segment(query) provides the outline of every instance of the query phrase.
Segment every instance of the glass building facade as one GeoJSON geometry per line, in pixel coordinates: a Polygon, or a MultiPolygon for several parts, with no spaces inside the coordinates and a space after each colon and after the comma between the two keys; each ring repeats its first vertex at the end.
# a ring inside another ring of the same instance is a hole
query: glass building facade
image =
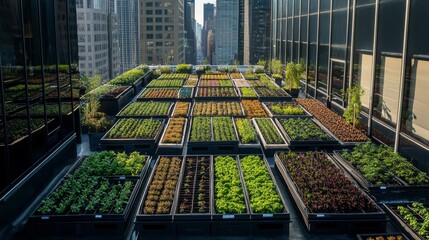
{"type": "MultiPolygon", "coordinates": [[[[3,197],[30,175],[34,175],[35,169],[45,167],[49,164],[46,160],[51,158],[67,142],[75,138],[75,125],[80,125],[78,111],[79,88],[78,53],[76,16],[76,2],[72,0],[1,0],[0,5],[0,72],[0,195],[4,204],[0,208],[4,217],[0,222],[7,221],[7,214],[10,209],[2,209],[9,203],[3,197]]],[[[42,177],[49,179],[56,170],[51,168],[51,173],[42,177]]],[[[33,196],[34,192],[25,192],[27,197],[33,196]]],[[[36,187],[33,191],[37,192],[40,187],[36,187]]],[[[19,207],[19,202],[14,204],[19,207]]]]}
{"type": "Polygon", "coordinates": [[[364,88],[362,120],[369,135],[380,142],[393,147],[424,171],[429,170],[429,98],[426,93],[429,89],[429,33],[426,25],[428,18],[429,1],[424,0],[279,0],[272,0],[272,11],[271,57],[280,59],[284,62],[303,60],[306,65],[306,78],[302,80],[302,87],[307,97],[316,98],[341,114],[348,103],[341,93],[356,83],[364,88]]]}

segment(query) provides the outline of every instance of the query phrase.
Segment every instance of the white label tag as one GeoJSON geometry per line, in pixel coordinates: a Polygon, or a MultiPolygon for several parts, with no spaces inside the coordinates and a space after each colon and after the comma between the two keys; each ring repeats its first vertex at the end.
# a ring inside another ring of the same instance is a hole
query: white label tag
{"type": "Polygon", "coordinates": [[[49,220],[49,216],[43,216],[42,215],[41,220],[49,220]]]}
{"type": "Polygon", "coordinates": [[[380,186],[381,191],[382,190],[386,190],[388,188],[385,186],[380,186]]]}
{"type": "Polygon", "coordinates": [[[127,178],[124,176],[122,176],[118,178],[121,180],[125,180],[127,178]]]}
{"type": "Polygon", "coordinates": [[[95,218],[100,219],[102,218],[102,215],[95,215],[95,218]]]}
{"type": "Polygon", "coordinates": [[[320,217],[325,217],[325,215],[323,214],[318,214],[315,216],[320,217]]]}
{"type": "Polygon", "coordinates": [[[226,219],[233,219],[236,217],[233,215],[223,215],[223,217],[221,218],[226,219]]]}
{"type": "Polygon", "coordinates": [[[273,214],[263,214],[263,218],[268,218],[273,217],[273,214]]]}

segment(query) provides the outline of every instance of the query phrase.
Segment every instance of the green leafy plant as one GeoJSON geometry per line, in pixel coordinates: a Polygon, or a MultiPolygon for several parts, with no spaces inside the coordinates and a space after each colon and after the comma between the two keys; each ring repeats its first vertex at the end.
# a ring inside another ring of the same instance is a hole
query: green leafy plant
{"type": "Polygon", "coordinates": [[[118,115],[121,116],[168,116],[169,112],[170,109],[173,103],[169,102],[154,102],[150,101],[152,102],[134,102],[129,105],[121,111],[118,115]]]}
{"type": "Polygon", "coordinates": [[[299,89],[299,82],[305,70],[305,65],[302,59],[299,63],[289,62],[286,66],[286,80],[285,89],[291,90],[292,89],[299,89]]]}
{"type": "Polygon", "coordinates": [[[288,118],[286,119],[279,119],[279,121],[286,132],[292,140],[299,141],[319,141],[328,140],[331,138],[326,133],[309,118],[288,118]]]}
{"type": "Polygon", "coordinates": [[[364,91],[360,85],[356,85],[351,88],[347,90],[347,95],[349,98],[349,102],[343,114],[348,124],[352,124],[354,128],[359,122],[361,109],[362,102],[361,104],[361,97],[363,96],[364,92],[364,91]]]}
{"type": "Polygon", "coordinates": [[[141,139],[153,139],[161,130],[163,126],[161,120],[151,119],[135,119],[132,118],[128,119],[123,119],[119,120],[113,128],[107,133],[107,138],[125,138],[132,139],[130,138],[141,139]]]}
{"type": "Polygon", "coordinates": [[[263,103],[267,106],[267,108],[271,111],[273,115],[279,115],[283,116],[288,115],[305,115],[305,111],[300,107],[296,104],[295,104],[288,102],[267,102],[263,103]]]}
{"type": "Polygon", "coordinates": [[[214,159],[215,187],[215,205],[216,213],[221,214],[238,214],[246,212],[246,207],[243,190],[238,169],[237,166],[236,159],[229,156],[219,156],[214,159]]]}
{"type": "Polygon", "coordinates": [[[185,123],[185,118],[171,118],[168,125],[165,133],[161,142],[164,143],[170,143],[179,144],[181,143],[184,132],[183,133],[186,121],[185,123]]]}
{"type": "Polygon", "coordinates": [[[170,79],[166,80],[155,80],[151,81],[147,87],[182,87],[184,82],[184,80],[180,79],[170,79]]]}
{"type": "Polygon", "coordinates": [[[190,141],[211,141],[212,139],[211,124],[211,118],[209,117],[194,117],[192,120],[191,130],[190,134],[190,141]]]}
{"type": "Polygon", "coordinates": [[[267,144],[285,144],[285,143],[280,134],[273,123],[270,118],[258,118],[257,117],[256,122],[258,125],[262,135],[264,139],[267,144]]]}
{"type": "Polygon", "coordinates": [[[244,115],[240,102],[236,102],[230,101],[231,102],[221,101],[217,102],[219,101],[214,102],[210,101],[211,102],[195,102],[193,111],[193,115],[196,116],[244,116],[244,115]]]}
{"type": "Polygon", "coordinates": [[[257,97],[257,95],[255,91],[251,88],[245,87],[241,88],[239,88],[240,91],[243,97],[257,97]]]}
{"type": "Polygon", "coordinates": [[[277,191],[273,181],[262,159],[258,156],[254,156],[250,155],[243,158],[240,161],[245,182],[249,194],[250,206],[254,213],[279,213],[285,211],[280,197],[277,191]]]}
{"type": "Polygon", "coordinates": [[[213,124],[214,140],[217,141],[233,141],[237,140],[237,137],[234,128],[233,122],[231,117],[213,117],[213,124]]]}
{"type": "Polygon", "coordinates": [[[178,64],[176,67],[176,73],[189,73],[189,75],[192,71],[192,65],[190,64],[178,64]]]}
{"type": "Polygon", "coordinates": [[[236,119],[235,121],[240,140],[242,144],[250,144],[255,143],[257,142],[255,129],[253,127],[249,119],[236,119]]]}

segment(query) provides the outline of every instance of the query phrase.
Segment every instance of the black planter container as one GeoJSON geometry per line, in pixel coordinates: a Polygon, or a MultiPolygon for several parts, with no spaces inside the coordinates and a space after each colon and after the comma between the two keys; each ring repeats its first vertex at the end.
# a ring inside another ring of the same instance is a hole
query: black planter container
{"type": "Polygon", "coordinates": [[[301,89],[286,89],[286,92],[293,98],[298,98],[300,90],[301,89]]]}
{"type": "Polygon", "coordinates": [[[98,101],[100,101],[100,106],[99,111],[105,113],[110,116],[114,116],[127,104],[133,99],[134,95],[134,90],[132,86],[131,86],[125,90],[115,98],[102,98],[98,101]]]}
{"type": "Polygon", "coordinates": [[[356,182],[365,190],[371,194],[378,201],[388,202],[419,201],[424,201],[424,202],[429,200],[429,185],[423,185],[411,186],[407,184],[401,179],[399,177],[395,177],[397,184],[391,185],[376,186],[369,181],[347,160],[340,154],[340,151],[334,151],[334,159],[340,166],[342,168],[351,175],[356,182]]]}
{"type": "MultiPolygon", "coordinates": [[[[416,232],[400,214],[396,211],[396,207],[400,205],[404,206],[405,208],[408,204],[403,203],[405,204],[383,204],[383,208],[384,208],[392,223],[395,227],[403,233],[410,239],[426,239],[417,232],[416,232]]],[[[421,222],[418,223],[422,223],[424,219],[420,216],[416,214],[421,222]]]]}
{"type": "MultiPolygon", "coordinates": [[[[312,213],[306,206],[298,188],[281,161],[276,152],[274,157],[275,161],[275,166],[285,182],[290,193],[297,207],[307,229],[310,233],[343,234],[351,234],[372,232],[375,233],[386,233],[386,225],[388,220],[385,213],[380,208],[378,212],[364,213],[312,213]]],[[[362,194],[365,194],[368,199],[370,198],[362,190],[362,194]]],[[[331,161],[335,164],[332,158],[331,161]]]]}
{"type": "Polygon", "coordinates": [[[96,151],[100,150],[100,141],[102,137],[106,134],[106,132],[94,133],[88,132],[90,146],[90,150],[92,151],[96,151]]]}

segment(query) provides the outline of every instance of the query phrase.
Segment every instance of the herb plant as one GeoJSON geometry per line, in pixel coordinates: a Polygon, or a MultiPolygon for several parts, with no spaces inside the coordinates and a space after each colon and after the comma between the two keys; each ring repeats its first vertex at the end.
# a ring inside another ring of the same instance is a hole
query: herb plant
{"type": "Polygon", "coordinates": [[[282,126],[291,139],[297,141],[304,141],[308,140],[317,141],[329,140],[331,138],[326,133],[309,118],[289,118],[287,119],[279,119],[279,121],[282,126]]]}
{"type": "Polygon", "coordinates": [[[261,117],[265,117],[268,116],[259,100],[242,100],[242,103],[246,113],[247,118],[261,117]]]}
{"type": "Polygon", "coordinates": [[[237,140],[237,137],[234,128],[233,122],[231,117],[213,117],[213,124],[214,140],[217,141],[233,141],[237,140]]]}
{"type": "Polygon", "coordinates": [[[120,112],[119,116],[168,116],[172,103],[168,102],[133,102],[125,108],[120,112]]]}
{"type": "Polygon", "coordinates": [[[163,138],[161,142],[163,143],[167,143],[180,144],[182,141],[183,136],[184,132],[185,122],[185,118],[171,118],[168,125],[165,133],[163,138]]]}
{"type": "Polygon", "coordinates": [[[245,97],[255,97],[256,99],[257,95],[256,93],[252,88],[246,87],[242,87],[244,88],[239,88],[240,91],[242,96],[245,97]]]}
{"type": "Polygon", "coordinates": [[[264,103],[267,107],[273,114],[274,115],[283,115],[281,116],[288,115],[305,115],[305,112],[302,108],[295,104],[287,102],[275,102],[277,103],[271,102],[266,102],[268,103],[264,103]]]}
{"type": "Polygon", "coordinates": [[[195,102],[193,113],[194,116],[244,116],[244,115],[240,102],[195,102]]]}
{"type": "Polygon", "coordinates": [[[172,116],[175,117],[187,117],[189,109],[190,103],[188,102],[177,102],[176,107],[174,111],[172,116]]]}
{"type": "Polygon", "coordinates": [[[184,81],[181,79],[170,79],[168,80],[153,80],[149,83],[147,87],[178,87],[176,88],[182,87],[184,81]]]}
{"type": "Polygon", "coordinates": [[[255,120],[258,125],[262,135],[267,144],[285,144],[285,143],[280,134],[273,123],[270,118],[259,118],[255,120]]]}
{"type": "Polygon", "coordinates": [[[119,120],[115,126],[108,132],[108,138],[125,138],[146,139],[151,139],[155,138],[156,134],[161,131],[162,127],[162,121],[153,119],[135,119],[132,118],[128,119],[123,119],[119,120]]]}
{"type": "Polygon", "coordinates": [[[212,139],[211,124],[211,118],[209,117],[194,117],[192,120],[190,136],[190,141],[211,141],[212,139]]]}

